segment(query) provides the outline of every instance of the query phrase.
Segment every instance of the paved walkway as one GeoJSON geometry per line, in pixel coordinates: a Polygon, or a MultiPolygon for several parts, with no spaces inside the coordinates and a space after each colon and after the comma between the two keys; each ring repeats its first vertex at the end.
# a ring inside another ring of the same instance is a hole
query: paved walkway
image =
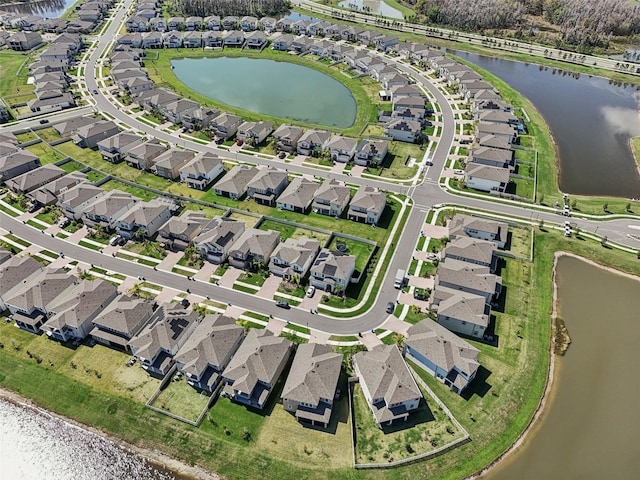
{"type": "Polygon", "coordinates": [[[219,281],[219,285],[225,287],[229,288],[233,288],[233,285],[242,273],[244,273],[243,271],[230,266],[226,271],[219,281]]]}
{"type": "Polygon", "coordinates": [[[429,304],[428,300],[418,300],[414,298],[412,294],[408,293],[403,293],[399,295],[398,302],[399,300],[400,304],[407,305],[415,305],[420,307],[421,311],[427,311],[429,304]]]}
{"type": "Polygon", "coordinates": [[[119,285],[118,290],[120,293],[124,294],[128,294],[132,287],[137,283],[137,279],[135,279],[131,277],[126,277],[124,281],[119,285]]]}
{"type": "Polygon", "coordinates": [[[448,237],[449,233],[449,227],[426,224],[423,229],[424,235],[431,238],[437,238],[437,239],[441,238],[448,237]]]}
{"type": "Polygon", "coordinates": [[[205,261],[203,267],[196,273],[192,276],[197,280],[199,280],[208,283],[210,279],[218,267],[218,265],[205,261]]]}
{"type": "Polygon", "coordinates": [[[371,350],[375,347],[384,343],[371,331],[366,331],[368,332],[363,332],[360,339],[362,343],[367,349],[367,350],[371,350]]]}
{"type": "Polygon", "coordinates": [[[330,334],[316,330],[311,329],[313,330],[310,331],[310,336],[309,343],[328,344],[329,338],[330,338],[330,334]]]}
{"type": "Polygon", "coordinates": [[[411,327],[411,324],[405,321],[401,320],[393,315],[390,315],[386,321],[382,324],[381,328],[382,328],[406,335],[407,330],[411,327]]]}
{"type": "Polygon", "coordinates": [[[276,318],[271,318],[269,321],[267,326],[267,330],[271,331],[275,336],[279,336],[281,333],[283,329],[287,324],[285,320],[280,319],[276,318]]]}
{"type": "Polygon", "coordinates": [[[171,303],[171,302],[180,291],[167,287],[165,287],[161,292],[155,299],[158,304],[165,303],[171,303]]]}
{"type": "Polygon", "coordinates": [[[185,252],[177,251],[179,252],[168,251],[164,259],[158,264],[156,268],[167,271],[171,271],[176,264],[183,256],[185,252]]]}

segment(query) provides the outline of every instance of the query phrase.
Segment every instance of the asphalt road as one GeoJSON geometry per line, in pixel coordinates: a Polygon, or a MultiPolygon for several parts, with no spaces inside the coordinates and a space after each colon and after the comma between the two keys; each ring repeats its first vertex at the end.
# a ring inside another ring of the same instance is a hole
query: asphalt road
{"type": "MultiPolygon", "coordinates": [[[[114,106],[98,88],[94,70],[101,55],[110,45],[125,18],[125,14],[132,1],[126,0],[114,13],[113,20],[88,59],[85,72],[85,80],[89,92],[99,91],[93,95],[96,110],[108,113],[119,121],[164,141],[184,146],[196,151],[210,151],[228,158],[232,155],[237,161],[284,168],[299,173],[337,179],[354,184],[375,186],[385,190],[409,195],[415,203],[397,246],[392,245],[393,257],[379,291],[373,293],[376,297],[374,306],[365,314],[345,319],[328,318],[295,308],[285,311],[276,307],[274,302],[256,296],[198,281],[189,281],[183,276],[132,263],[71,244],[58,238],[52,238],[4,214],[0,217],[4,228],[31,242],[53,251],[64,252],[68,257],[135,277],[142,275],[150,282],[183,290],[189,289],[193,294],[226,300],[247,309],[278,317],[319,330],[337,334],[352,334],[375,328],[386,320],[385,305],[390,301],[395,301],[398,291],[392,287],[397,268],[406,269],[411,260],[415,245],[425,221],[427,211],[431,206],[449,203],[535,221],[542,219],[548,224],[562,224],[566,218],[551,212],[534,211],[518,205],[496,203],[481,199],[455,195],[441,189],[438,183],[454,138],[456,125],[453,112],[443,94],[426,79],[405,65],[397,64],[400,69],[412,75],[428,89],[442,109],[443,131],[432,157],[433,164],[426,172],[424,182],[412,187],[333,173],[322,172],[312,168],[281,163],[276,159],[270,160],[242,154],[235,155],[225,150],[175,137],[134,119],[114,106]]],[[[581,229],[607,236],[610,240],[640,249],[640,241],[628,236],[640,234],[640,220],[595,221],[573,218],[581,229]]]]}

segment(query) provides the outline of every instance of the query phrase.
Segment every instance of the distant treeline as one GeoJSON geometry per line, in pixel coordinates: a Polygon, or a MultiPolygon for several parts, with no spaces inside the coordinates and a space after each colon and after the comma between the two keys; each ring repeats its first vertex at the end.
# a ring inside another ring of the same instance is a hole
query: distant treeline
{"type": "Polygon", "coordinates": [[[204,17],[212,15],[217,15],[221,17],[228,16],[253,16],[259,18],[266,16],[278,16],[289,11],[291,6],[287,0],[168,0],[172,5],[176,12],[184,16],[200,16],[204,17]]]}
{"type": "Polygon", "coordinates": [[[640,5],[624,0],[442,0],[404,0],[408,3],[412,4],[417,12],[427,17],[432,23],[450,26],[468,31],[480,31],[488,29],[507,29],[528,30],[532,25],[532,16],[541,18],[558,28],[561,41],[569,45],[577,45],[585,47],[607,47],[612,36],[626,37],[640,33],[640,5]]]}

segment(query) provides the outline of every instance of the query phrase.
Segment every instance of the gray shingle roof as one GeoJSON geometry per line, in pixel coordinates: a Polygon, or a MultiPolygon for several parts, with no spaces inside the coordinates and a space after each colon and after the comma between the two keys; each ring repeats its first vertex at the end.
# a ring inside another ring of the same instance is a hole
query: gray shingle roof
{"type": "Polygon", "coordinates": [[[490,265],[492,262],[495,250],[495,246],[492,242],[476,239],[469,237],[458,237],[448,244],[443,251],[444,258],[451,257],[459,257],[467,261],[473,261],[484,264],[490,265]]]}
{"type": "Polygon", "coordinates": [[[121,333],[130,338],[138,332],[140,327],[140,319],[149,317],[153,311],[153,306],[151,302],[144,301],[136,297],[125,295],[121,295],[112,302],[102,311],[100,315],[93,320],[94,325],[98,325],[103,326],[121,333]]]}
{"type": "Polygon", "coordinates": [[[352,199],[350,204],[350,208],[356,207],[367,210],[365,211],[378,212],[384,210],[386,203],[386,195],[374,188],[369,186],[361,186],[352,199]]]}
{"type": "Polygon", "coordinates": [[[46,268],[39,275],[27,284],[23,284],[20,288],[12,291],[12,296],[4,299],[6,304],[14,306],[19,309],[29,311],[35,306],[41,309],[48,308],[50,303],[78,279],[70,275],[63,269],[54,269],[46,268]]]}
{"type": "Polygon", "coordinates": [[[332,400],[335,394],[342,364],[342,355],[334,352],[329,345],[310,343],[299,345],[288,376],[282,392],[281,398],[312,405],[318,405],[322,399],[332,400]]]}
{"type": "Polygon", "coordinates": [[[488,309],[484,298],[476,295],[454,295],[440,302],[437,310],[439,315],[456,319],[468,323],[482,326],[486,328],[489,324],[490,316],[486,313],[488,309]]]}
{"type": "Polygon", "coordinates": [[[233,244],[246,228],[245,223],[225,218],[214,218],[205,226],[201,234],[194,239],[194,243],[199,244],[212,244],[224,248],[233,244]]]}
{"type": "Polygon", "coordinates": [[[497,286],[501,281],[500,277],[490,273],[488,267],[481,266],[465,262],[452,259],[447,259],[438,265],[436,280],[436,287],[441,282],[493,295],[497,291],[497,286]]]}
{"type": "Polygon", "coordinates": [[[469,177],[479,178],[506,184],[509,182],[510,174],[510,170],[507,168],[497,167],[481,164],[470,162],[465,166],[465,175],[469,177]]]}
{"type": "Polygon", "coordinates": [[[3,263],[0,267],[0,291],[3,292],[3,296],[13,288],[38,271],[43,269],[41,264],[30,256],[13,256],[12,258],[3,263]]]}
{"type": "Polygon", "coordinates": [[[255,167],[251,167],[246,165],[237,165],[230,170],[221,180],[216,183],[214,189],[239,195],[243,194],[246,190],[248,185],[254,177],[258,174],[259,170],[255,167]]]}
{"type": "Polygon", "coordinates": [[[320,186],[320,184],[304,178],[302,177],[295,177],[278,198],[277,203],[285,205],[289,205],[303,209],[308,208],[320,186]]]}
{"type": "Polygon", "coordinates": [[[13,189],[23,192],[29,192],[40,186],[63,176],[66,172],[61,168],[52,164],[48,164],[32,170],[7,181],[7,186],[13,189]]]}
{"type": "Polygon", "coordinates": [[[88,215],[109,217],[110,218],[132,202],[139,201],[130,194],[116,189],[108,192],[104,195],[98,198],[84,209],[84,213],[88,215]]]}

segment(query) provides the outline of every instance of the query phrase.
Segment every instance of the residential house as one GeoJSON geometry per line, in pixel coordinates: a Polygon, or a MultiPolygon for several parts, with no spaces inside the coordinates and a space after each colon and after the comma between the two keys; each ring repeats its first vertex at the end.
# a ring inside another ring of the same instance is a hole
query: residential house
{"type": "Polygon", "coordinates": [[[203,34],[199,31],[186,31],[183,36],[183,46],[186,48],[201,48],[203,43],[203,34]]]}
{"type": "Polygon", "coordinates": [[[454,289],[484,297],[485,303],[489,304],[500,295],[502,284],[501,277],[491,273],[489,267],[480,266],[452,259],[448,259],[439,263],[435,278],[434,285],[438,288],[439,286],[454,289]]]}
{"type": "Polygon", "coordinates": [[[253,269],[257,264],[262,265],[268,265],[270,257],[272,253],[280,241],[280,232],[269,230],[261,230],[253,228],[249,228],[242,233],[234,243],[230,250],[228,260],[230,265],[242,269],[253,269]]]}
{"type": "Polygon", "coordinates": [[[506,223],[483,218],[460,214],[456,214],[449,223],[449,238],[452,240],[459,237],[469,237],[489,241],[495,244],[499,248],[504,248],[508,240],[508,226],[506,223]]]}
{"type": "Polygon", "coordinates": [[[209,127],[212,123],[220,114],[219,110],[206,107],[200,107],[200,108],[183,114],[182,119],[182,125],[187,128],[193,130],[201,130],[209,127]]]}
{"type": "Polygon", "coordinates": [[[316,213],[337,217],[341,216],[350,199],[351,193],[351,189],[343,184],[334,179],[330,179],[323,182],[316,192],[312,205],[313,211],[316,213]]]}
{"type": "Polygon", "coordinates": [[[354,159],[355,164],[367,167],[372,166],[377,166],[383,162],[388,152],[388,142],[383,140],[377,140],[363,139],[357,146],[354,159]]]}
{"type": "Polygon", "coordinates": [[[74,171],[57,179],[52,181],[41,187],[28,193],[27,196],[33,204],[44,206],[52,205],[56,204],[59,195],[81,183],[89,181],[88,180],[87,174],[78,171],[74,171]]]}
{"type": "Polygon", "coordinates": [[[238,128],[236,135],[237,139],[241,140],[248,145],[256,146],[262,143],[273,131],[273,124],[269,122],[260,121],[258,122],[243,122],[238,128]]]}
{"type": "Polygon", "coordinates": [[[510,171],[508,168],[496,167],[470,162],[466,164],[464,175],[465,183],[468,188],[489,192],[497,192],[504,193],[510,180],[510,171]]]}
{"type": "Polygon", "coordinates": [[[51,338],[63,342],[74,340],[81,340],[88,336],[93,328],[93,321],[117,296],[117,288],[112,284],[103,279],[89,280],[80,280],[80,281],[64,291],[51,303],[48,314],[53,314],[41,327],[42,331],[51,338]]]}
{"type": "MultiPolygon", "coordinates": [[[[396,85],[391,88],[390,87],[392,102],[397,103],[401,98],[406,97],[411,97],[422,98],[423,96],[422,91],[415,85],[411,85],[396,85]]],[[[421,106],[424,107],[424,98],[421,106]]]]}
{"type": "Polygon", "coordinates": [[[165,304],[159,306],[155,311],[149,323],[136,335],[130,340],[128,345],[133,354],[138,360],[143,369],[153,375],[164,377],[174,365],[174,357],[200,322],[202,318],[194,311],[165,304]]]}
{"type": "Polygon", "coordinates": [[[5,185],[13,192],[21,194],[25,194],[37,189],[65,175],[66,173],[63,169],[53,164],[48,164],[37,168],[5,181],[5,185]]]}
{"type": "Polygon", "coordinates": [[[410,143],[414,143],[421,138],[421,133],[422,125],[417,121],[411,120],[407,120],[400,118],[389,120],[384,126],[384,134],[390,137],[394,140],[410,143]]]}
{"type": "Polygon", "coordinates": [[[398,44],[399,42],[398,38],[393,36],[387,35],[382,35],[374,39],[375,49],[381,51],[386,51],[390,50],[393,46],[398,44]]]}
{"type": "Polygon", "coordinates": [[[169,31],[162,34],[162,42],[164,48],[179,48],[183,46],[183,40],[184,34],[179,31],[169,31]]]}
{"type": "Polygon", "coordinates": [[[107,193],[106,191],[88,182],[83,182],[68,190],[62,193],[58,197],[58,204],[65,216],[71,220],[81,220],[84,211],[88,206],[107,193]]]}
{"type": "Polygon", "coordinates": [[[355,154],[358,144],[358,140],[354,138],[346,137],[339,135],[332,135],[328,142],[326,144],[326,149],[330,154],[331,159],[336,162],[346,163],[350,161],[355,154]]]}
{"type": "Polygon", "coordinates": [[[222,25],[223,29],[229,31],[229,30],[233,30],[238,27],[239,18],[236,16],[225,16],[222,20],[222,25]]]}
{"type": "Polygon", "coordinates": [[[284,409],[293,414],[298,421],[319,425],[327,428],[331,419],[332,409],[342,364],[342,355],[333,351],[331,346],[313,343],[299,345],[297,350],[281,395],[284,409]]]}
{"type": "Polygon", "coordinates": [[[0,156],[0,182],[5,182],[37,168],[41,165],[40,159],[34,154],[27,150],[19,150],[14,153],[9,154],[4,156],[0,156]]]}
{"type": "Polygon", "coordinates": [[[510,149],[500,149],[481,146],[473,148],[469,156],[469,162],[472,163],[481,164],[501,168],[508,169],[512,171],[515,167],[514,152],[510,149]]]}
{"type": "Polygon", "coordinates": [[[514,143],[517,137],[517,133],[515,129],[512,125],[493,123],[483,122],[485,121],[479,121],[476,127],[476,138],[481,138],[487,135],[493,135],[507,139],[509,143],[514,143]]]}
{"type": "Polygon", "coordinates": [[[101,120],[92,124],[79,127],[73,138],[75,144],[83,148],[96,148],[99,142],[103,140],[119,133],[120,131],[116,123],[112,121],[101,120]]]}
{"type": "Polygon", "coordinates": [[[223,372],[225,386],[221,394],[238,403],[259,409],[264,407],[269,396],[289,359],[293,346],[290,341],[282,337],[276,337],[268,329],[251,329],[223,372]]]}
{"type": "Polygon", "coordinates": [[[170,31],[183,30],[185,25],[185,21],[184,17],[170,17],[167,23],[167,27],[170,31]]]}
{"type": "Polygon", "coordinates": [[[183,373],[188,384],[195,388],[208,394],[213,393],[222,379],[222,374],[240,345],[244,337],[244,329],[235,323],[235,319],[227,316],[219,315],[206,315],[185,343],[174,357],[178,371],[183,373]]]}
{"type": "Polygon", "coordinates": [[[373,187],[364,185],[359,187],[349,205],[347,217],[350,220],[362,223],[377,225],[383,213],[386,206],[386,195],[373,187]]]}
{"type": "Polygon", "coordinates": [[[117,220],[116,227],[119,235],[127,239],[132,239],[141,236],[148,238],[154,236],[157,232],[179,208],[174,202],[164,197],[158,197],[146,202],[138,202],[128,211],[117,220]]]}
{"type": "Polygon", "coordinates": [[[291,48],[294,38],[291,34],[280,34],[272,38],[271,43],[271,48],[275,50],[282,51],[287,51],[291,48]]]}
{"type": "Polygon", "coordinates": [[[302,137],[304,130],[298,127],[283,124],[272,134],[276,141],[276,149],[279,151],[292,152],[296,150],[298,141],[302,137]]]}
{"type": "Polygon", "coordinates": [[[171,217],[160,229],[158,233],[157,241],[164,244],[165,248],[172,250],[184,250],[193,245],[194,240],[203,230],[210,220],[205,214],[197,211],[188,210],[183,215],[171,217]]]}
{"type": "Polygon", "coordinates": [[[246,33],[244,37],[245,39],[245,47],[251,49],[255,49],[259,50],[267,45],[267,36],[261,31],[256,30],[249,33],[246,33]]]}
{"type": "Polygon", "coordinates": [[[141,38],[141,44],[142,48],[147,49],[158,49],[163,47],[164,32],[157,31],[148,32],[143,34],[141,38]]]}
{"type": "Polygon", "coordinates": [[[370,350],[356,353],[352,358],[352,363],[360,385],[378,427],[383,428],[391,425],[395,422],[407,420],[411,411],[416,410],[422,399],[422,394],[401,355],[396,345],[379,345],[370,350]]]}
{"type": "Polygon", "coordinates": [[[175,124],[182,123],[184,116],[189,114],[200,108],[199,104],[191,100],[182,98],[176,101],[164,105],[161,109],[161,111],[167,120],[175,124]]]}
{"type": "Polygon", "coordinates": [[[156,158],[168,149],[168,147],[160,143],[157,139],[153,138],[145,142],[130,149],[125,156],[125,161],[129,166],[143,170],[150,170],[153,166],[156,158]]]}
{"type": "Polygon", "coordinates": [[[269,34],[273,31],[275,30],[277,21],[275,18],[269,17],[263,17],[258,21],[259,27],[261,29],[269,34]]]}
{"type": "Polygon", "coordinates": [[[469,81],[471,82],[460,83],[460,91],[468,100],[475,99],[475,97],[479,92],[492,91],[496,92],[493,86],[487,82],[480,80],[469,81]]]}
{"type": "Polygon", "coordinates": [[[310,284],[320,290],[332,293],[344,293],[352,279],[355,269],[356,256],[339,253],[332,251],[324,247],[319,253],[310,269],[310,284]]]}
{"type": "Polygon", "coordinates": [[[237,200],[241,199],[247,191],[248,185],[258,173],[259,169],[255,167],[251,167],[247,165],[236,165],[219,181],[214,186],[214,193],[217,195],[237,200]]]}
{"type": "Polygon", "coordinates": [[[294,22],[290,19],[283,17],[276,21],[276,30],[279,32],[287,32],[291,31],[291,26],[294,22]]]}
{"type": "Polygon", "coordinates": [[[203,24],[203,18],[198,16],[192,16],[187,18],[186,18],[185,22],[186,28],[189,31],[200,30],[203,24]]]}
{"type": "Polygon", "coordinates": [[[329,56],[330,47],[334,44],[328,40],[324,39],[318,39],[310,46],[309,51],[312,54],[317,56],[321,58],[325,58],[329,56]]]}
{"type": "Polygon", "coordinates": [[[210,125],[211,130],[214,132],[216,139],[227,140],[235,135],[239,126],[243,123],[243,119],[238,116],[224,112],[215,118],[210,125]]]}
{"type": "Polygon", "coordinates": [[[57,91],[55,95],[44,95],[38,98],[28,101],[27,105],[30,110],[35,113],[39,112],[41,113],[54,112],[75,106],[75,102],[72,95],[70,93],[66,92],[57,91]]]}
{"type": "Polygon", "coordinates": [[[404,349],[404,355],[424,370],[449,387],[456,393],[461,394],[474,379],[480,365],[477,358],[479,350],[443,327],[429,319],[426,319],[408,328],[404,349]]]}
{"type": "Polygon", "coordinates": [[[240,20],[239,25],[241,30],[247,32],[252,31],[257,29],[259,24],[257,18],[252,16],[243,16],[240,20]]]}
{"type": "Polygon", "coordinates": [[[221,27],[221,21],[219,16],[215,15],[216,16],[208,16],[204,18],[204,24],[206,29],[212,31],[219,31],[221,27]]]}
{"type": "Polygon", "coordinates": [[[289,184],[285,190],[281,193],[276,202],[277,207],[281,210],[293,211],[299,213],[307,213],[317,191],[320,186],[319,184],[303,177],[295,177],[289,184]]]}
{"type": "Polygon", "coordinates": [[[245,223],[226,218],[214,218],[203,228],[201,233],[192,241],[203,258],[211,263],[218,264],[222,263],[227,259],[232,247],[245,230],[245,223]]]}
{"type": "Polygon", "coordinates": [[[206,190],[208,186],[224,173],[224,165],[222,159],[213,153],[207,152],[198,154],[180,169],[180,181],[186,183],[188,187],[200,190],[206,190]]]}
{"type": "MultiPolygon", "coordinates": [[[[58,296],[75,284],[78,280],[63,269],[44,268],[28,275],[19,274],[21,278],[13,288],[2,294],[4,304],[11,314],[16,326],[32,333],[40,334],[43,325],[53,313],[49,308],[58,296]]],[[[17,273],[14,269],[19,263],[13,259],[8,262],[7,268],[3,265],[2,281],[6,276],[13,276],[17,273]]],[[[29,264],[22,264],[28,268],[31,268],[29,264]]]]}
{"type": "Polygon", "coordinates": [[[301,280],[305,278],[320,248],[320,242],[316,240],[312,240],[305,237],[300,237],[296,239],[290,238],[279,244],[273,252],[270,259],[269,266],[269,271],[276,276],[282,277],[288,281],[294,278],[301,280]]]}
{"type": "Polygon", "coordinates": [[[449,288],[437,286],[435,290],[434,289],[437,305],[431,307],[437,311],[437,322],[444,327],[453,332],[465,335],[474,338],[482,340],[486,330],[490,322],[490,306],[486,303],[485,298],[479,295],[459,291],[449,288]]]}
{"type": "Polygon", "coordinates": [[[506,111],[495,109],[486,109],[488,110],[483,110],[476,115],[475,116],[477,120],[486,122],[510,125],[515,126],[519,125],[521,123],[519,118],[514,115],[512,111],[506,111]]]}
{"type": "MultiPolygon", "coordinates": [[[[125,27],[127,32],[145,32],[149,30],[149,19],[147,18],[136,15],[128,18],[125,22],[125,27]]],[[[90,21],[92,22],[96,19],[88,19],[84,21],[90,21]]]]}
{"type": "Polygon", "coordinates": [[[33,279],[37,277],[43,270],[43,265],[30,256],[26,255],[24,256],[14,256],[0,264],[0,309],[5,310],[7,307],[6,302],[7,298],[11,298],[11,293],[14,288],[20,285],[34,285],[33,279]]]}
{"type": "Polygon", "coordinates": [[[43,43],[42,37],[38,33],[34,32],[18,32],[9,37],[8,42],[8,47],[13,50],[20,51],[28,51],[38,46],[43,43]]]}
{"type": "Polygon", "coordinates": [[[443,249],[442,258],[446,259],[450,258],[487,267],[489,267],[491,272],[494,273],[497,265],[497,258],[495,254],[496,247],[494,243],[486,240],[475,239],[471,237],[462,236],[454,239],[443,249]]]}
{"type": "Polygon", "coordinates": [[[298,154],[309,156],[317,156],[321,155],[330,139],[331,135],[329,132],[320,130],[311,129],[306,131],[298,138],[296,150],[298,154]]]}
{"type": "Polygon", "coordinates": [[[171,180],[177,179],[180,175],[180,170],[191,160],[195,157],[195,153],[191,151],[187,150],[170,149],[159,155],[154,162],[154,166],[155,174],[161,177],[171,180]]]}
{"type": "Polygon", "coordinates": [[[500,149],[507,150],[512,150],[512,144],[508,137],[498,136],[491,134],[486,134],[481,136],[477,136],[476,139],[479,146],[483,147],[500,149]]]}
{"type": "Polygon", "coordinates": [[[310,48],[313,44],[314,40],[308,37],[302,35],[294,38],[294,39],[291,43],[291,50],[299,54],[307,53],[310,48]]]}
{"type": "Polygon", "coordinates": [[[148,28],[153,31],[161,32],[162,33],[166,31],[167,31],[167,23],[165,18],[161,17],[155,17],[150,19],[149,18],[148,28]]]}
{"type": "Polygon", "coordinates": [[[105,193],[105,194],[94,198],[95,200],[87,205],[82,210],[82,221],[87,227],[92,228],[99,225],[107,231],[111,231],[115,230],[117,220],[128,211],[139,201],[129,193],[115,189],[105,193]]]}
{"type": "Polygon", "coordinates": [[[143,92],[136,99],[137,103],[145,109],[145,111],[161,110],[163,106],[176,101],[180,99],[180,96],[168,90],[161,88],[143,92]]]}
{"type": "Polygon", "coordinates": [[[224,37],[224,48],[242,48],[244,44],[245,40],[245,35],[242,31],[238,31],[234,30],[235,31],[229,31],[224,37]]]}
{"type": "Polygon", "coordinates": [[[264,205],[273,206],[277,198],[289,184],[289,180],[287,172],[272,168],[261,168],[259,171],[247,185],[247,196],[254,199],[258,203],[264,205]]]}
{"type": "Polygon", "coordinates": [[[125,155],[133,148],[139,146],[144,142],[145,138],[130,132],[124,131],[100,141],[97,145],[100,153],[103,159],[115,164],[119,163],[124,160],[125,155]]]}

